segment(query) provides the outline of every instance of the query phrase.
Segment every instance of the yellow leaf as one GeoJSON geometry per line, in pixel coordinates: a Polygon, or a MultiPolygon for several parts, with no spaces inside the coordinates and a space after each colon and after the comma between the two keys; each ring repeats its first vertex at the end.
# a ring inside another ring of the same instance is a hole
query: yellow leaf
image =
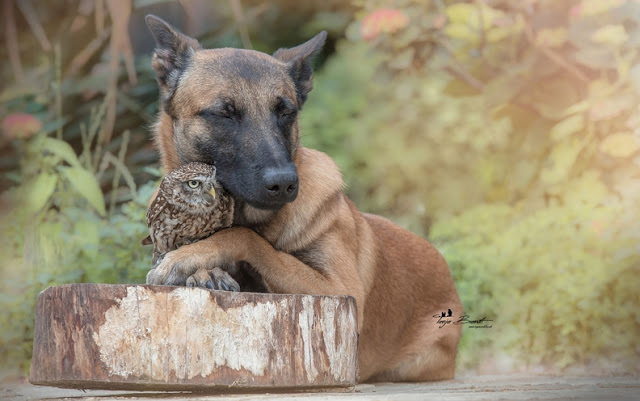
{"type": "Polygon", "coordinates": [[[479,41],[479,35],[471,29],[468,25],[460,23],[453,23],[446,26],[444,30],[446,34],[452,38],[466,40],[475,41],[479,41]]]}
{"type": "Polygon", "coordinates": [[[628,35],[623,25],[606,25],[592,34],[591,39],[594,43],[606,44],[614,46],[619,46],[625,43],[628,39],[628,35]]]}
{"type": "Polygon", "coordinates": [[[605,153],[615,157],[625,158],[637,152],[640,148],[640,143],[631,132],[619,132],[607,136],[600,145],[600,150],[605,153]]]}
{"type": "Polygon", "coordinates": [[[475,5],[466,3],[458,3],[450,6],[446,8],[446,13],[451,23],[460,23],[465,24],[470,23],[472,18],[477,19],[477,9],[475,5]]]}
{"type": "Polygon", "coordinates": [[[613,8],[619,7],[624,4],[626,0],[583,0],[579,6],[580,14],[584,16],[591,16],[603,13],[613,8]]]}
{"type": "Polygon", "coordinates": [[[549,157],[548,164],[542,171],[540,177],[543,184],[550,185],[557,184],[563,182],[568,176],[579,154],[583,147],[582,143],[574,138],[573,140],[565,140],[554,147],[549,157]]]}
{"type": "Polygon", "coordinates": [[[554,141],[559,141],[583,129],[584,127],[584,118],[582,114],[576,114],[565,119],[553,126],[550,131],[550,138],[554,141]]]}
{"type": "Polygon", "coordinates": [[[600,177],[600,172],[596,170],[587,170],[579,178],[571,180],[567,185],[563,187],[562,195],[566,205],[573,205],[582,204],[592,206],[599,204],[609,193],[608,189],[602,181],[600,177]]]}
{"type": "Polygon", "coordinates": [[[577,113],[585,112],[589,109],[590,105],[589,101],[584,100],[586,101],[581,101],[571,106],[567,107],[564,111],[563,115],[568,116],[577,113]]]}
{"type": "Polygon", "coordinates": [[[589,97],[594,98],[601,98],[609,96],[613,93],[612,86],[608,80],[604,79],[595,79],[590,82],[588,86],[589,97]]]}
{"type": "Polygon", "coordinates": [[[593,103],[589,112],[589,118],[593,121],[600,121],[614,118],[624,111],[631,109],[635,104],[635,97],[629,93],[616,95],[593,103]]]}

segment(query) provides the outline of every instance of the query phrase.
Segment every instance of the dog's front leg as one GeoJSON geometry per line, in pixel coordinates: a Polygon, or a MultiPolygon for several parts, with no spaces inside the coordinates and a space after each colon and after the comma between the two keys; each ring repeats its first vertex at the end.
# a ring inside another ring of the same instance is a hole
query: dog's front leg
{"type": "Polygon", "coordinates": [[[236,292],[240,291],[240,287],[227,270],[227,268],[216,263],[217,258],[207,257],[207,254],[202,254],[198,257],[186,258],[180,250],[193,245],[193,243],[164,254],[156,262],[151,270],[147,273],[146,280],[146,284],[159,285],[173,285],[193,287],[198,287],[236,292]]]}
{"type": "Polygon", "coordinates": [[[149,273],[147,280],[148,284],[169,285],[184,285],[187,279],[202,269],[210,270],[216,267],[241,262],[247,262],[258,271],[270,292],[325,295],[350,295],[355,298],[358,307],[359,327],[362,323],[364,300],[364,288],[357,272],[355,256],[343,249],[332,249],[331,257],[339,267],[323,273],[305,264],[290,254],[277,250],[263,238],[253,231],[242,227],[235,227],[219,231],[208,238],[167,253],[158,266],[149,273]]]}

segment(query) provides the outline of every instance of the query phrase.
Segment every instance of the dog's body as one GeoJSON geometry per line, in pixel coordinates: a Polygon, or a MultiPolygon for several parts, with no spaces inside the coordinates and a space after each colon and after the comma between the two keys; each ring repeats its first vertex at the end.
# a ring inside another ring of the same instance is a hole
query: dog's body
{"type": "Polygon", "coordinates": [[[440,329],[433,316],[450,308],[457,315],[462,315],[462,307],[446,262],[428,242],[380,217],[360,213],[343,193],[343,182],[336,164],[325,154],[300,146],[296,115],[311,88],[310,58],[321,49],[324,39],[323,33],[296,48],[279,50],[273,57],[258,52],[234,49],[203,50],[196,41],[177,32],[156,17],[148,17],[147,22],[158,43],[153,63],[161,90],[162,110],[156,128],[156,139],[165,172],[191,161],[216,163],[220,181],[237,199],[234,227],[223,230],[206,239],[169,253],[147,277],[148,283],[183,285],[189,280],[203,286],[214,267],[248,264],[267,290],[274,293],[345,294],[355,297],[358,309],[360,380],[422,381],[453,378],[461,326],[447,325],[440,329]]]}

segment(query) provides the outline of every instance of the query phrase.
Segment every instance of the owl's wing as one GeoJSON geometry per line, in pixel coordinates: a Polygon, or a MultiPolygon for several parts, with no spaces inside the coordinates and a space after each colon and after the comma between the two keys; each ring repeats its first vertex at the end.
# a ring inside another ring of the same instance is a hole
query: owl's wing
{"type": "Polygon", "coordinates": [[[150,229],[152,223],[162,211],[168,204],[166,197],[162,193],[162,191],[159,191],[156,197],[148,208],[146,216],[147,224],[150,229]]]}
{"type": "Polygon", "coordinates": [[[234,214],[234,206],[235,206],[233,198],[227,193],[223,193],[219,198],[219,203],[216,209],[217,217],[220,228],[224,228],[229,227],[233,224],[234,214]]]}

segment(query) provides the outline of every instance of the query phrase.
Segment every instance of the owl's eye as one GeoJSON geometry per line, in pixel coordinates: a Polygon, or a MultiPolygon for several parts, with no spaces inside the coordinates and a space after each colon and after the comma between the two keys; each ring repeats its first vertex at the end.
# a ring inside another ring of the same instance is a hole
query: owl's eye
{"type": "Polygon", "coordinates": [[[189,187],[194,189],[198,187],[200,184],[200,182],[196,180],[189,180],[187,183],[189,187]]]}

